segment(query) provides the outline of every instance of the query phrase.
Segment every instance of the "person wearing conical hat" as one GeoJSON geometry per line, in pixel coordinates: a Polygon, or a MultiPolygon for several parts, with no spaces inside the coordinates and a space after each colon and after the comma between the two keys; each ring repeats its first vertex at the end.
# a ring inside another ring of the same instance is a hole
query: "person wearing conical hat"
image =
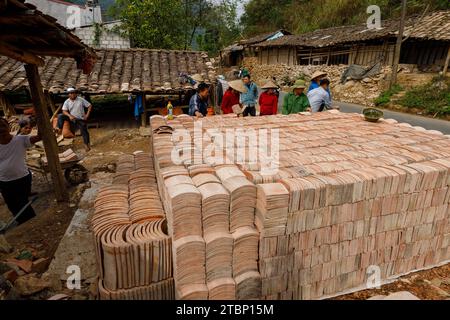
{"type": "Polygon", "coordinates": [[[278,110],[278,98],[275,91],[278,87],[273,81],[269,81],[260,89],[266,90],[260,96],[259,100],[260,110],[260,114],[261,116],[268,115],[272,115],[277,114],[278,110]]]}
{"type": "Polygon", "coordinates": [[[233,106],[238,105],[241,103],[239,101],[240,97],[240,93],[244,93],[248,92],[242,80],[235,80],[228,83],[229,87],[225,93],[222,100],[221,109],[223,113],[224,114],[228,114],[233,113],[233,106]]]}
{"type": "MultiPolygon", "coordinates": [[[[320,87],[320,83],[322,79],[324,79],[327,75],[327,73],[320,71],[315,71],[311,77],[311,82],[308,92],[312,92],[311,91],[320,87]]],[[[327,91],[331,99],[331,93],[329,88],[328,87],[327,91]]]]}
{"type": "Polygon", "coordinates": [[[200,84],[205,82],[201,74],[195,74],[190,78],[195,82],[194,85],[194,89],[197,89],[199,85],[200,84]]]}
{"type": "Polygon", "coordinates": [[[304,112],[310,110],[310,106],[308,98],[305,94],[304,91],[306,87],[304,80],[297,80],[293,86],[292,91],[285,96],[283,101],[282,114],[287,115],[295,113],[304,112]]]}
{"type": "Polygon", "coordinates": [[[321,112],[327,110],[333,109],[331,97],[327,91],[329,87],[330,82],[327,78],[320,80],[320,87],[308,92],[307,96],[311,106],[312,112],[321,112]]]}

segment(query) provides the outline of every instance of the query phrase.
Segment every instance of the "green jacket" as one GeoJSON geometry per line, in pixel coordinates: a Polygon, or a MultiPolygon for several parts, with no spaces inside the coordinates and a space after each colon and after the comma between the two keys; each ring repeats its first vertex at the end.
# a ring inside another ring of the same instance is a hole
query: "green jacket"
{"type": "Polygon", "coordinates": [[[285,95],[283,103],[282,112],[283,115],[286,115],[294,113],[304,112],[309,106],[309,101],[306,95],[303,93],[299,96],[297,96],[292,92],[285,95]]]}

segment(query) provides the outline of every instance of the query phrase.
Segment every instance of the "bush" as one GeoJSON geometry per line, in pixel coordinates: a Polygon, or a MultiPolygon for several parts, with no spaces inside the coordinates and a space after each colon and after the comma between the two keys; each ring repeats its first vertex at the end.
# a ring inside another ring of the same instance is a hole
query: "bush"
{"type": "Polygon", "coordinates": [[[444,80],[440,78],[434,78],[431,82],[425,85],[414,88],[406,93],[404,97],[399,101],[400,105],[410,108],[415,108],[423,110],[426,115],[443,116],[450,115],[450,94],[449,90],[450,86],[450,80],[444,80]]]}
{"type": "Polygon", "coordinates": [[[388,104],[390,101],[392,96],[398,93],[404,89],[400,86],[401,85],[395,84],[392,88],[381,93],[379,97],[375,99],[374,103],[375,103],[376,106],[380,106],[388,104]]]}

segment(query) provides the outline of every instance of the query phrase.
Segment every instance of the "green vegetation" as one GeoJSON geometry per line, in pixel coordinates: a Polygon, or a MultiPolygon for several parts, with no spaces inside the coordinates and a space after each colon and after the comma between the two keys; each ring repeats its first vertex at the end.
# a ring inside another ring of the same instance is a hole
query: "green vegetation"
{"type": "Polygon", "coordinates": [[[220,1],[208,0],[116,0],[115,5],[110,8],[110,14],[114,17],[123,21],[121,35],[129,36],[134,46],[145,48],[178,49],[192,49],[192,45],[196,42],[198,50],[203,50],[216,54],[221,48],[230,44],[241,34],[236,17],[237,0],[224,0],[220,1]]]}
{"type": "MultiPolygon", "coordinates": [[[[245,13],[241,19],[244,27],[245,36],[255,35],[264,32],[270,32],[277,29],[283,28],[295,33],[302,33],[324,28],[361,23],[365,22],[369,16],[366,12],[368,5],[378,5],[381,9],[381,19],[386,19],[395,18],[400,16],[401,0],[291,0],[281,0],[275,2],[271,0],[250,0],[245,6],[245,13]]],[[[450,2],[447,0],[408,0],[408,14],[422,14],[429,4],[429,11],[443,9],[450,9],[450,2]]]]}
{"type": "Polygon", "coordinates": [[[387,104],[391,101],[391,97],[396,94],[402,91],[403,89],[400,85],[396,84],[391,88],[383,92],[382,92],[378,98],[376,98],[374,102],[376,106],[382,106],[387,104]]]}
{"type": "Polygon", "coordinates": [[[399,104],[405,107],[423,110],[423,115],[444,116],[450,116],[450,79],[448,78],[445,80],[439,77],[436,77],[428,84],[414,88],[406,92],[405,96],[399,101],[399,104]]]}

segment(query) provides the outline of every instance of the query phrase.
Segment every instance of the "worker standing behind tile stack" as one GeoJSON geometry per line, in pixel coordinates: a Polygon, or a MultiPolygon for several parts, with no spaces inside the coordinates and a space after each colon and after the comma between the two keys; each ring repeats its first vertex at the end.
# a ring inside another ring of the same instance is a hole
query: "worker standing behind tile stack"
{"type": "Polygon", "coordinates": [[[246,93],[241,93],[240,98],[240,102],[243,107],[244,107],[243,116],[246,117],[250,115],[251,116],[256,116],[256,106],[258,98],[258,89],[256,84],[251,80],[251,76],[249,73],[245,72],[243,75],[242,79],[246,87],[247,91],[246,93]]]}

